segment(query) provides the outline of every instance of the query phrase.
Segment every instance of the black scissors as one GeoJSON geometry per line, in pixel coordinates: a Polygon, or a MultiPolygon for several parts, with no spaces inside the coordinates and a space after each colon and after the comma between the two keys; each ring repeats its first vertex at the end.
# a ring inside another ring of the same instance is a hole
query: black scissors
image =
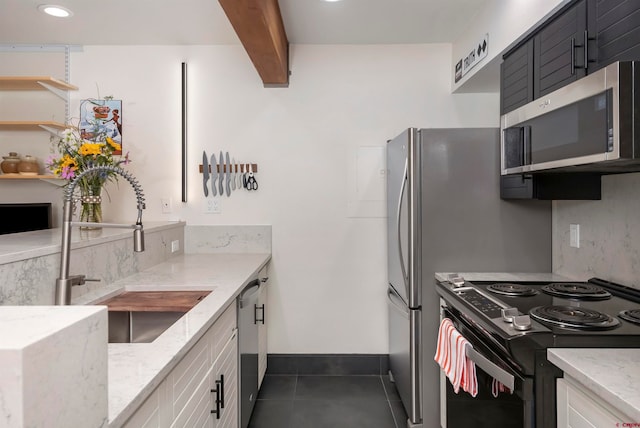
{"type": "Polygon", "coordinates": [[[249,172],[247,180],[246,185],[247,190],[251,191],[252,190],[257,190],[258,188],[258,184],[254,176],[252,168],[252,164],[249,164],[249,172]]]}

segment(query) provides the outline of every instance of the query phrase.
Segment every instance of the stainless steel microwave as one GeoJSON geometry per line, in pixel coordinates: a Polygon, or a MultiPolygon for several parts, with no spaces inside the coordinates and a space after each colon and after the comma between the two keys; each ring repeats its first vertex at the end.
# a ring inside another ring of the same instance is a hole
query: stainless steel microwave
{"type": "Polygon", "coordinates": [[[635,137],[640,130],[636,109],[640,108],[640,62],[616,62],[519,108],[501,116],[501,175],[549,170],[560,171],[589,171],[607,173],[640,170],[640,138],[635,137]]]}

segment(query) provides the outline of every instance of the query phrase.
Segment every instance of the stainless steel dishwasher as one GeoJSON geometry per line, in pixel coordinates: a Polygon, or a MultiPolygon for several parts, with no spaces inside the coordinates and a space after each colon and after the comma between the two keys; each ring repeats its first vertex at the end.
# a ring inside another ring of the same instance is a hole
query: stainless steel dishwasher
{"type": "Polygon", "coordinates": [[[244,428],[248,426],[258,392],[258,324],[263,318],[263,311],[258,305],[258,301],[261,282],[266,282],[267,278],[251,280],[238,297],[239,354],[240,374],[240,427],[244,428]]]}

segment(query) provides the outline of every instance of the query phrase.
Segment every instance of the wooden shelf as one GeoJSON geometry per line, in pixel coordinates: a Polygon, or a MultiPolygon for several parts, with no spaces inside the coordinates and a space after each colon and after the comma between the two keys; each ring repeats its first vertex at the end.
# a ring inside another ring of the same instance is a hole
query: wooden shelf
{"type": "Polygon", "coordinates": [[[30,130],[48,130],[45,128],[51,128],[60,131],[69,127],[65,124],[53,121],[0,121],[0,130],[17,130],[21,131],[30,130]]]}
{"type": "Polygon", "coordinates": [[[29,180],[36,179],[40,180],[44,179],[51,180],[64,180],[54,175],[25,175],[16,173],[6,174],[2,173],[0,176],[0,180],[29,180]]]}
{"type": "Polygon", "coordinates": [[[58,79],[48,76],[2,76],[0,79],[0,90],[48,90],[47,86],[62,90],[78,90],[78,87],[75,86],[58,79]]]}

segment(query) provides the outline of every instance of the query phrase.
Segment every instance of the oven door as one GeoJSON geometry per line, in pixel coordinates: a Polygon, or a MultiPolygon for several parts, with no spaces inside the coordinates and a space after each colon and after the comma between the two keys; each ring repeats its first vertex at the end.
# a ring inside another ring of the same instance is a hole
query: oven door
{"type": "Polygon", "coordinates": [[[521,374],[498,353],[478,329],[473,327],[470,322],[460,316],[456,310],[443,306],[441,315],[452,320],[456,328],[473,346],[473,351],[467,355],[475,362],[478,385],[478,393],[476,398],[461,390],[456,394],[443,372],[441,375],[441,424],[443,428],[534,428],[534,401],[533,380],[521,374]],[[494,379],[509,387],[514,393],[497,391],[497,397],[492,392],[494,379]]]}

